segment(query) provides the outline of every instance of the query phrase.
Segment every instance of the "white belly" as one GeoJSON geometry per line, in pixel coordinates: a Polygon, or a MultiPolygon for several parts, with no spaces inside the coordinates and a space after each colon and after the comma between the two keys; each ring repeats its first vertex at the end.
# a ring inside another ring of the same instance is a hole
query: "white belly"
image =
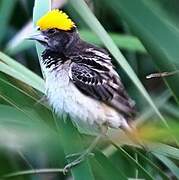
{"type": "Polygon", "coordinates": [[[117,128],[122,124],[120,123],[124,120],[122,116],[114,110],[103,103],[89,97],[80,92],[70,80],[69,75],[69,71],[67,68],[59,69],[59,71],[57,72],[46,72],[46,93],[50,104],[53,108],[54,110],[57,114],[61,114],[64,112],[69,114],[70,115],[77,126],[80,132],[90,134],[95,134],[99,132],[99,126],[104,123],[107,122],[109,123],[111,127],[117,128]]]}

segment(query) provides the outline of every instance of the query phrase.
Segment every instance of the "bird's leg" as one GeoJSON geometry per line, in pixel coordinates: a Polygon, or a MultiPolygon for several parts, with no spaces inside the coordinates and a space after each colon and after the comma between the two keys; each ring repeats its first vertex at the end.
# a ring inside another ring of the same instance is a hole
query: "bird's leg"
{"type": "Polygon", "coordinates": [[[92,143],[84,152],[80,154],[81,153],[71,154],[73,155],[68,155],[68,157],[74,157],[79,155],[80,156],[73,161],[68,164],[64,167],[64,172],[66,172],[71,168],[77,165],[83,161],[90,155],[93,153],[91,153],[92,151],[98,143],[102,136],[101,134],[99,135],[98,135],[92,143]]]}
{"type": "Polygon", "coordinates": [[[68,155],[67,158],[70,157],[74,157],[79,155],[80,156],[73,161],[66,165],[63,170],[64,170],[64,173],[68,172],[69,169],[77,165],[83,161],[90,155],[91,155],[94,148],[95,148],[99,141],[104,135],[105,133],[106,135],[107,128],[101,127],[101,131],[102,133],[97,136],[91,144],[84,152],[80,154],[81,153],[71,154],[73,155],[68,155]]]}

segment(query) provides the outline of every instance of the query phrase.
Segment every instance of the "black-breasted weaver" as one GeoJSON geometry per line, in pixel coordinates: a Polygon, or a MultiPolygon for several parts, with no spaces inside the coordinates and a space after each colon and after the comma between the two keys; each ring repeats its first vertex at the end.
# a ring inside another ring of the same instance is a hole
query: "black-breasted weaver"
{"type": "MultiPolygon", "coordinates": [[[[85,133],[98,135],[97,138],[90,147],[94,146],[100,138],[101,134],[106,133],[108,128],[121,128],[127,131],[131,129],[129,123],[135,113],[134,103],[127,94],[122,84],[119,76],[116,72],[111,62],[111,59],[105,50],[97,47],[81,40],[78,33],[75,25],[67,15],[61,11],[57,10],[53,10],[44,15],[37,23],[40,33],[30,38],[36,40],[46,47],[42,55],[42,69],[45,75],[46,93],[49,103],[57,114],[65,112],[70,115],[80,131],[85,133]]],[[[89,148],[87,151],[65,167],[65,170],[79,163],[89,152],[89,148]]]]}

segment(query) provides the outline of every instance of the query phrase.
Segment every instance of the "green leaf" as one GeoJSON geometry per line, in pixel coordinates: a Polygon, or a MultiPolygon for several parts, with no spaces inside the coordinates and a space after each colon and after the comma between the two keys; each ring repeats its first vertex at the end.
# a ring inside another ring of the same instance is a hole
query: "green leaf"
{"type": "MultiPolygon", "coordinates": [[[[36,27],[36,23],[39,19],[41,17],[47,12],[50,10],[51,10],[51,0],[44,0],[43,3],[41,1],[37,0],[35,0],[33,12],[33,24],[35,29],[36,27]]],[[[36,42],[36,48],[39,60],[40,66],[41,64],[41,55],[44,50],[44,48],[40,43],[36,42]]],[[[43,70],[42,72],[42,73],[44,77],[43,70]]]]}
{"type": "Polygon", "coordinates": [[[99,151],[96,151],[95,154],[95,159],[92,160],[94,168],[94,172],[95,170],[97,174],[98,172],[99,174],[102,178],[107,180],[111,178],[111,176],[113,180],[118,180],[120,177],[120,180],[127,180],[127,178],[124,173],[120,170],[120,163],[118,167],[117,167],[114,165],[113,164],[104,154],[99,151]]]}
{"type": "Polygon", "coordinates": [[[143,165],[141,165],[129,154],[122,148],[121,147],[114,144],[113,144],[118,150],[118,152],[132,163],[135,168],[140,170],[143,174],[142,175],[147,179],[149,179],[154,180],[154,179],[150,173],[145,169],[143,169],[145,168],[141,166],[143,165]]]}
{"type": "Polygon", "coordinates": [[[178,180],[179,178],[179,169],[170,159],[165,156],[157,154],[158,153],[152,153],[162,162],[163,162],[164,165],[169,168],[174,175],[175,175],[178,180]]]}
{"type": "MultiPolygon", "coordinates": [[[[15,92],[13,91],[18,91],[20,93],[20,97],[21,95],[23,99],[24,97],[25,96],[30,99],[34,101],[34,103],[38,103],[43,105],[44,107],[45,105],[38,101],[40,100],[36,97],[39,97],[34,95],[37,95],[32,91],[31,90],[33,89],[29,89],[25,87],[22,88],[22,87],[23,86],[19,87],[18,86],[17,84],[14,84],[18,82],[13,83],[11,82],[10,82],[3,77],[0,77],[0,90],[2,95],[5,91],[7,93],[8,91],[8,95],[10,95],[14,96],[14,98],[16,97],[17,102],[18,100],[16,95],[17,95],[16,93],[12,93],[12,91],[15,92]]],[[[22,99],[19,98],[21,102],[22,102],[22,99]]],[[[48,108],[47,106],[46,108],[48,108]]],[[[20,83],[19,85],[20,86],[20,83]]]]}
{"type": "Polygon", "coordinates": [[[36,84],[33,79],[31,79],[26,76],[23,75],[25,74],[20,73],[13,68],[12,68],[5,64],[1,62],[0,63],[0,71],[5,73],[13,77],[14,78],[15,78],[25,83],[30,86],[31,86],[36,89],[42,92],[44,92],[44,89],[40,87],[39,88],[39,84],[40,83],[36,84]]]}
{"type": "MultiPolygon", "coordinates": [[[[109,2],[106,1],[111,8],[115,11],[117,17],[123,17],[126,21],[133,32],[137,35],[148,51],[153,57],[154,62],[158,68],[161,72],[168,71],[174,71],[177,69],[176,64],[179,58],[179,52],[176,48],[179,43],[179,38],[178,34],[179,30],[175,25],[175,23],[172,23],[171,19],[167,18],[164,10],[161,10],[160,6],[162,7],[165,3],[162,1],[151,1],[139,0],[134,2],[136,3],[131,3],[131,0],[121,0],[117,1],[113,0],[109,2]]],[[[178,103],[179,101],[179,90],[178,92],[179,86],[178,82],[179,80],[179,75],[177,72],[175,75],[165,78],[164,78],[166,83],[171,90],[178,103]]]]}
{"type": "Polygon", "coordinates": [[[164,179],[168,179],[168,176],[166,175],[165,174],[158,166],[154,164],[155,163],[151,161],[151,160],[141,153],[139,151],[135,150],[139,155],[143,162],[147,162],[145,163],[149,165],[158,173],[159,173],[160,176],[164,179]]]}
{"type": "Polygon", "coordinates": [[[157,154],[169,157],[174,159],[179,160],[179,149],[175,147],[169,146],[171,145],[161,144],[151,144],[149,147],[151,152],[153,153],[157,153],[157,154]]]}
{"type": "Polygon", "coordinates": [[[1,52],[0,53],[0,71],[1,71],[19,80],[20,80],[25,83],[40,91],[44,93],[44,81],[37,75],[19,63],[8,56],[1,52]]]}
{"type": "Polygon", "coordinates": [[[16,107],[12,107],[7,105],[2,105],[1,103],[0,108],[0,115],[1,113],[0,120],[0,146],[6,146],[10,148],[15,148],[16,150],[21,147],[22,148],[28,147],[28,146],[34,144],[32,143],[36,143],[39,144],[43,137],[47,139],[48,136],[53,134],[51,130],[50,129],[34,111],[22,109],[17,109],[16,107]],[[47,132],[50,134],[48,134],[45,132],[47,132]],[[3,140],[6,139],[6,141],[3,140]]]}
{"type": "MultiPolygon", "coordinates": [[[[146,51],[144,47],[141,43],[136,37],[128,35],[124,35],[115,33],[109,33],[110,36],[116,45],[121,48],[127,50],[132,51],[136,51],[142,53],[146,53],[146,51]]],[[[98,45],[102,45],[102,43],[99,37],[93,33],[88,30],[80,30],[79,33],[81,37],[81,38],[90,43],[96,44],[98,45]]]]}
{"type": "Polygon", "coordinates": [[[21,64],[19,63],[15,60],[11,58],[5,54],[1,52],[0,53],[0,62],[3,67],[1,67],[1,71],[2,71],[7,74],[11,75],[11,76],[20,80],[24,82],[25,83],[30,83],[27,85],[34,87],[34,88],[39,90],[40,92],[44,93],[44,83],[43,79],[31,71],[21,64]],[[7,71],[10,70],[10,72],[7,71]],[[14,75],[13,73],[14,71],[14,75]],[[20,78],[22,79],[19,79],[20,78]]]}
{"type": "Polygon", "coordinates": [[[2,41],[5,36],[5,35],[7,31],[9,20],[10,22],[11,15],[13,11],[13,9],[17,1],[18,0],[1,0],[0,5],[0,16],[1,26],[0,41],[0,45],[2,41]]]}

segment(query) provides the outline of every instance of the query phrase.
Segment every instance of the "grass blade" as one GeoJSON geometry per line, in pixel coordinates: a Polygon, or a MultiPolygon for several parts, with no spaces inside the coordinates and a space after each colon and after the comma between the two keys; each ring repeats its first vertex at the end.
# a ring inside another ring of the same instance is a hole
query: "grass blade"
{"type": "Polygon", "coordinates": [[[120,169],[120,165],[119,168],[114,165],[113,164],[104,154],[99,151],[96,151],[95,154],[95,159],[93,159],[91,160],[94,167],[93,167],[95,172],[100,174],[99,175],[103,178],[101,179],[108,180],[112,177],[114,180],[118,180],[120,176],[120,180],[126,180],[128,179],[125,175],[120,169]]]}
{"type": "Polygon", "coordinates": [[[128,159],[134,166],[135,167],[137,167],[135,168],[141,170],[142,173],[143,171],[143,175],[144,175],[146,179],[154,180],[154,179],[151,174],[138,163],[134,158],[129,155],[131,154],[129,154],[122,148],[121,147],[114,144],[113,144],[118,150],[119,153],[121,153],[121,155],[128,159]]]}
{"type": "Polygon", "coordinates": [[[169,157],[173,159],[179,160],[179,149],[175,147],[169,146],[171,145],[161,144],[155,144],[148,146],[150,147],[150,151],[153,153],[157,153],[157,154],[169,157]]]}
{"type": "MultiPolygon", "coordinates": [[[[139,52],[142,53],[146,53],[146,51],[144,47],[140,41],[135,37],[130,35],[126,35],[115,33],[109,33],[110,36],[116,45],[121,48],[126,50],[139,52]]],[[[88,30],[80,30],[79,33],[82,38],[83,39],[88,42],[91,43],[95,44],[100,45],[102,44],[100,38],[96,35],[88,30]]]]}
{"type": "Polygon", "coordinates": [[[141,159],[142,157],[142,161],[147,162],[147,164],[149,164],[152,168],[158,172],[163,179],[167,180],[168,178],[167,174],[166,176],[165,174],[162,170],[149,159],[144,155],[138,151],[136,149],[136,151],[139,155],[141,159]]]}
{"type": "Polygon", "coordinates": [[[0,53],[0,70],[5,73],[8,74],[13,77],[18,79],[27,84],[39,90],[39,91],[44,93],[44,81],[37,75],[19,63],[8,56],[1,52],[0,53]]]}
{"type": "Polygon", "coordinates": [[[40,80],[39,83],[34,82],[34,80],[30,78],[29,78],[20,72],[19,72],[13,68],[11,67],[10,67],[4,63],[0,62],[0,71],[9,75],[12,76],[12,77],[17,79],[34,88],[40,91],[40,92],[44,93],[44,85],[43,81],[41,82],[40,80]]]}
{"type": "MultiPolygon", "coordinates": [[[[115,11],[118,17],[123,17],[126,21],[131,29],[140,39],[145,46],[148,51],[154,58],[154,62],[158,68],[162,72],[172,72],[177,70],[177,67],[179,56],[178,50],[174,47],[177,47],[179,43],[179,38],[178,33],[179,29],[174,26],[178,23],[172,23],[172,15],[171,19],[167,18],[158,6],[156,1],[149,1],[139,0],[134,2],[136,3],[131,3],[131,0],[121,0],[117,1],[113,0],[109,2],[106,1],[111,8],[115,11]]],[[[166,83],[172,92],[177,102],[179,102],[179,90],[178,92],[179,86],[178,82],[179,80],[179,75],[177,72],[176,74],[165,78],[164,79],[166,83]]],[[[163,1],[157,1],[162,6],[163,1]]]]}
{"type": "Polygon", "coordinates": [[[0,5],[0,12],[1,26],[0,41],[0,45],[4,37],[6,32],[7,32],[8,24],[11,17],[11,13],[14,11],[12,11],[17,1],[18,0],[12,0],[14,1],[8,0],[1,0],[0,5]]]}
{"type": "Polygon", "coordinates": [[[163,163],[167,168],[168,166],[168,170],[169,168],[174,175],[175,175],[178,180],[179,178],[179,169],[170,159],[165,156],[154,153],[153,153],[162,163],[163,161],[163,163]]]}
{"type": "MultiPolygon", "coordinates": [[[[36,0],[35,1],[33,12],[33,24],[35,29],[36,27],[36,23],[41,16],[42,16],[47,12],[51,10],[51,0],[44,0],[44,1],[42,4],[40,1],[36,0]]],[[[44,48],[40,43],[36,42],[36,48],[39,60],[40,66],[41,64],[41,55],[44,50],[44,48]]],[[[43,76],[44,76],[43,70],[42,72],[43,76]]]]}

